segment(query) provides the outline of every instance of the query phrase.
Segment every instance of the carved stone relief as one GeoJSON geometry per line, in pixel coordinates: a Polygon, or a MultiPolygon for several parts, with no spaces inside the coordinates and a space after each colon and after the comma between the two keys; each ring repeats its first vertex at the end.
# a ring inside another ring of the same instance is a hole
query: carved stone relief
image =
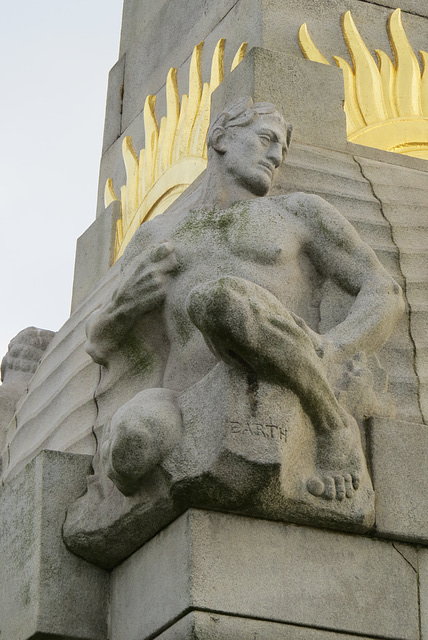
{"type": "MultiPolygon", "coordinates": [[[[8,350],[1,363],[1,374],[2,384],[0,388],[0,454],[2,453],[7,439],[7,429],[14,416],[17,404],[19,400],[27,390],[28,385],[45,351],[55,334],[53,331],[40,329],[33,327],[27,327],[18,333],[9,343],[8,350]]],[[[0,458],[0,474],[2,469],[2,458],[0,458]]]]}
{"type": "Polygon", "coordinates": [[[363,531],[374,524],[374,494],[364,453],[364,423],[374,413],[387,415],[393,404],[388,397],[386,379],[374,354],[388,338],[404,308],[400,289],[344,217],[320,197],[303,193],[268,197],[269,188],[290,144],[291,129],[273,105],[242,98],[227,108],[212,122],[208,135],[208,165],[204,180],[190,196],[181,198],[164,215],[142,225],[123,254],[121,277],[111,297],[89,317],[87,351],[103,370],[97,393],[99,412],[96,428],[98,448],[86,494],[70,508],[63,532],[69,549],[102,566],[114,566],[189,506],[208,507],[276,519],[363,531]],[[326,291],[333,288],[347,301],[340,322],[321,332],[326,291]]]}

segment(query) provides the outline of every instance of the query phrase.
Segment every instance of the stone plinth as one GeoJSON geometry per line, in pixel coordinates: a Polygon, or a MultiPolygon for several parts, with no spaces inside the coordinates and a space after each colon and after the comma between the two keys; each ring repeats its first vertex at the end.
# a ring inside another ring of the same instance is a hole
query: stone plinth
{"type": "Polygon", "coordinates": [[[295,640],[330,640],[356,636],[411,640],[419,639],[417,572],[413,565],[417,563],[417,551],[406,544],[396,549],[392,543],[355,536],[207,511],[189,510],[112,572],[111,640],[142,640],[159,636],[163,640],[253,638],[289,638],[295,640]]]}
{"type": "Polygon", "coordinates": [[[423,544],[428,544],[428,507],[427,503],[428,483],[426,471],[428,464],[428,427],[422,425],[401,421],[378,418],[373,420],[370,432],[374,486],[376,498],[376,528],[379,536],[423,544]]]}
{"type": "Polygon", "coordinates": [[[18,640],[54,638],[72,640],[105,640],[107,632],[107,595],[108,575],[103,571],[89,564],[67,551],[63,543],[61,534],[67,506],[84,491],[86,475],[90,472],[91,456],[76,455],[51,451],[43,451],[4,488],[0,496],[0,530],[1,548],[0,571],[0,638],[7,640],[18,640]]]}

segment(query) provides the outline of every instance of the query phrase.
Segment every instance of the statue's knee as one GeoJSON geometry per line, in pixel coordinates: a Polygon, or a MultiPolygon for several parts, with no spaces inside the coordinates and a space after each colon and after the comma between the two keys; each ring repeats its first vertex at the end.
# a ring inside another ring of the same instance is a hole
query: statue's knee
{"type": "Polygon", "coordinates": [[[199,327],[203,326],[206,327],[218,325],[222,320],[230,318],[232,314],[238,310],[241,311],[248,301],[250,297],[250,293],[246,281],[238,278],[228,277],[223,277],[216,280],[210,281],[194,288],[190,293],[187,299],[186,304],[187,310],[192,321],[199,327]]]}

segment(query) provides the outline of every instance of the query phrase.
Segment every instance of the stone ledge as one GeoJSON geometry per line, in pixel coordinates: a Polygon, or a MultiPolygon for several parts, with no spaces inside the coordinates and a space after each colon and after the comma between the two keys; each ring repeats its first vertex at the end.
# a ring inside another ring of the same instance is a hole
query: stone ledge
{"type": "Polygon", "coordinates": [[[273,640],[370,640],[369,636],[359,636],[338,634],[333,632],[304,627],[254,619],[223,615],[216,612],[192,611],[174,624],[168,629],[156,637],[156,640],[232,640],[248,640],[252,639],[273,640]]]}
{"type": "Polygon", "coordinates": [[[417,574],[403,553],[413,553],[413,548],[395,549],[392,543],[356,536],[200,510],[189,510],[112,572],[112,627],[111,640],[144,640],[152,637],[192,609],[212,610],[221,614],[257,618],[273,622],[325,629],[337,633],[402,640],[419,640],[417,574]]]}

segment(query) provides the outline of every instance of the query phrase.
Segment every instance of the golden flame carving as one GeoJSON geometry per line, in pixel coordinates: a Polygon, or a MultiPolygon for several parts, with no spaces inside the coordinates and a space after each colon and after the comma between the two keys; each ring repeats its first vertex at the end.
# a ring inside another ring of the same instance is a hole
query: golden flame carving
{"type": "MultiPolygon", "coordinates": [[[[164,212],[174,201],[202,172],[206,168],[207,160],[206,140],[210,118],[210,102],[211,94],[224,79],[223,60],[225,39],[221,39],[217,44],[212,59],[210,82],[202,83],[201,62],[203,42],[195,46],[191,59],[189,75],[189,94],[181,96],[181,108],[177,82],[177,69],[171,68],[167,76],[166,91],[167,115],[162,117],[159,125],[155,111],[156,96],[151,95],[147,96],[144,109],[145,148],[141,150],[138,157],[133,147],[130,135],[125,137],[122,144],[122,151],[126,174],[126,184],[120,190],[121,215],[116,227],[114,262],[120,257],[140,224],[164,212]]],[[[114,191],[112,179],[108,179],[105,188],[105,206],[118,199],[114,191]]],[[[247,43],[243,43],[237,52],[232,63],[231,71],[241,62],[245,55],[247,43]]]]}
{"type": "MultiPolygon", "coordinates": [[[[419,64],[403,28],[400,9],[396,9],[390,16],[388,22],[388,33],[394,56],[394,64],[384,51],[376,50],[378,66],[375,62],[356,27],[349,10],[342,17],[342,32],[352,60],[352,67],[341,57],[333,56],[336,63],[343,71],[345,90],[345,106],[348,140],[368,146],[428,159],[428,52],[419,51],[424,65],[422,75],[419,64]]],[[[311,40],[306,23],[299,28],[299,43],[302,51],[307,59],[325,64],[330,64],[311,40]]]]}

